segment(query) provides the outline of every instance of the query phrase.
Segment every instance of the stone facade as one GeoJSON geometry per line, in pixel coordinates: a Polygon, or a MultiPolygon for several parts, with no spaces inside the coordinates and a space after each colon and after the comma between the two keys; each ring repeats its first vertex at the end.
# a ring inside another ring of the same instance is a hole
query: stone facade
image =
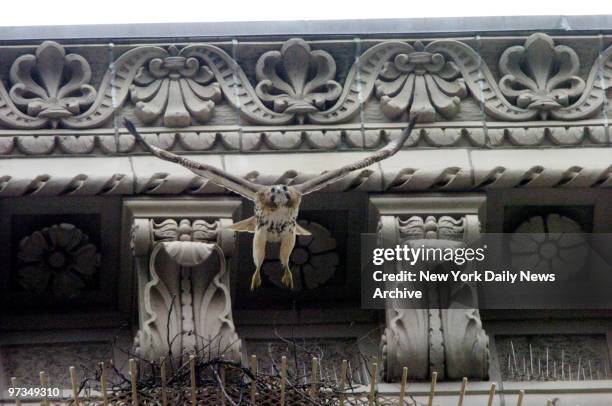
{"type": "MultiPolygon", "coordinates": [[[[512,232],[552,221],[569,230],[612,233],[612,131],[612,30],[599,33],[530,30],[522,33],[442,36],[418,32],[347,39],[341,35],[279,36],[234,40],[169,38],[134,41],[123,37],[110,44],[94,40],[34,41],[0,47],[0,259],[6,266],[0,273],[0,295],[5,314],[0,316],[0,390],[6,388],[9,376],[25,369],[16,355],[43,344],[96,346],[95,356],[105,356],[99,345],[112,337],[148,360],[209,347],[213,338],[230,358],[239,360],[279,335],[297,334],[304,338],[358,342],[360,352],[383,360],[383,379],[392,383],[400,380],[402,367],[408,365],[411,379],[425,380],[436,370],[441,381],[510,379],[504,365],[509,338],[585,335],[605,349],[593,361],[603,378],[519,384],[582,405],[604,405],[596,393],[612,397],[612,316],[606,312],[479,312],[473,287],[461,287],[473,301],[447,310],[398,310],[390,300],[384,312],[364,311],[359,306],[359,235],[368,231],[401,244],[429,242],[452,245],[477,240],[482,232],[512,232]],[[252,214],[252,204],[179,166],[151,157],[122,126],[123,116],[132,119],[150,144],[194,158],[261,184],[300,183],[334,167],[359,159],[395,138],[415,114],[420,120],[401,151],[388,160],[354,173],[304,200],[301,217],[314,235],[299,240],[291,260],[297,280],[293,293],[281,287],[274,255],[264,266],[264,285],[256,294],[247,291],[252,267],[249,239],[222,228],[252,214]],[[369,336],[370,345],[357,338],[369,336]]],[[[515,398],[517,386],[512,381],[500,393],[500,401],[515,398]]]]}

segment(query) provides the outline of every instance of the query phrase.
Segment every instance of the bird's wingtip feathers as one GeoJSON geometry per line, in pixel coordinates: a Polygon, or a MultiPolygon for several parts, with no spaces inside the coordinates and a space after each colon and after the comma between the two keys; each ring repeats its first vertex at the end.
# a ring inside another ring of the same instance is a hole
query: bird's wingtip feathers
{"type": "Polygon", "coordinates": [[[137,141],[143,145],[145,149],[155,155],[159,155],[159,151],[158,148],[148,143],[142,136],[138,131],[132,121],[127,118],[124,118],[124,125],[131,134],[135,137],[137,141]]]}
{"type": "Polygon", "coordinates": [[[142,137],[139,133],[132,121],[127,118],[124,118],[124,125],[129,132],[140,141],[142,142],[143,141],[142,137]]]}
{"type": "Polygon", "coordinates": [[[419,117],[418,115],[415,115],[411,117],[408,124],[404,129],[404,133],[407,137],[411,132],[412,130],[415,126],[417,122],[419,117]]]}
{"type": "Polygon", "coordinates": [[[414,115],[409,121],[408,125],[404,129],[399,137],[395,139],[395,144],[393,144],[392,155],[399,151],[410,135],[412,131],[415,126],[418,119],[418,115],[414,115]]]}

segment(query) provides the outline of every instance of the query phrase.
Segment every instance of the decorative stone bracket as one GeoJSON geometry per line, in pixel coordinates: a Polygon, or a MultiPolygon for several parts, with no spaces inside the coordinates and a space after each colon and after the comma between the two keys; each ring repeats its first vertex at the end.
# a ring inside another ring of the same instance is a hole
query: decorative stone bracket
{"type": "MultiPolygon", "coordinates": [[[[413,379],[426,379],[435,371],[440,379],[460,379],[465,376],[477,379],[488,378],[489,357],[488,338],[482,326],[477,305],[477,293],[472,285],[460,284],[447,293],[437,288],[427,289],[422,309],[399,309],[390,298],[386,306],[386,326],[381,342],[385,378],[389,381],[396,381],[400,379],[403,367],[408,367],[409,377],[413,379]],[[450,307],[443,309],[435,308],[442,301],[449,301],[450,307]]],[[[479,215],[484,203],[484,198],[479,196],[443,197],[413,197],[385,196],[371,198],[371,211],[378,214],[372,217],[372,226],[376,225],[379,236],[385,244],[421,247],[460,247],[477,241],[480,237],[480,224],[479,215]]]]}
{"type": "Polygon", "coordinates": [[[197,205],[192,201],[142,201],[134,200],[127,203],[133,218],[131,229],[131,244],[137,276],[139,328],[135,338],[135,350],[138,355],[151,360],[156,360],[163,356],[179,357],[183,354],[196,351],[216,357],[239,360],[241,352],[241,341],[236,333],[232,318],[228,258],[234,255],[234,233],[223,228],[232,223],[232,214],[240,205],[239,199],[210,199],[197,205]],[[195,215],[193,208],[199,209],[199,213],[195,215]]]}

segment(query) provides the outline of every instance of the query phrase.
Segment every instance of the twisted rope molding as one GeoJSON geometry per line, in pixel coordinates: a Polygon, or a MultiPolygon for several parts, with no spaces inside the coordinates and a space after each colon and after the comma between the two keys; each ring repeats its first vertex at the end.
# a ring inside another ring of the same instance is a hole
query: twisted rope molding
{"type": "MultiPolygon", "coordinates": [[[[608,148],[589,148],[588,154],[576,154],[573,150],[561,149],[541,150],[537,149],[513,150],[458,150],[452,153],[445,151],[402,151],[381,165],[353,173],[326,190],[330,192],[351,192],[466,191],[512,188],[612,188],[612,165],[608,148]]],[[[49,158],[50,165],[40,165],[40,159],[6,160],[0,162],[0,197],[35,196],[130,195],[206,195],[228,193],[204,179],[178,167],[160,164],[153,157],[136,157],[88,158],[49,158]]],[[[225,156],[226,167],[243,177],[262,184],[300,183],[319,174],[323,170],[319,153],[297,154],[292,167],[285,169],[288,161],[276,155],[256,154],[248,155],[249,164],[245,165],[244,156],[225,156]]],[[[334,159],[341,161],[355,159],[361,152],[334,153],[334,159]]],[[[209,163],[219,165],[222,158],[216,157],[209,163]]]]}
{"type": "MultiPolygon", "coordinates": [[[[166,49],[155,46],[141,46],[128,50],[110,65],[97,90],[95,100],[87,110],[78,114],[63,114],[52,117],[35,116],[28,106],[28,115],[14,103],[16,96],[6,90],[4,83],[0,83],[0,124],[11,129],[37,129],[57,124],[70,129],[89,129],[101,127],[126,103],[137,75],[142,76],[144,68],[157,60],[164,70],[164,63],[176,63],[176,58],[192,58],[211,72],[225,99],[247,122],[259,125],[285,125],[306,119],[309,123],[326,125],[345,123],[359,113],[364,103],[371,97],[382,71],[405,69],[406,75],[411,75],[414,68],[424,66],[431,70],[428,84],[417,81],[425,86],[438,86],[447,92],[451,84],[439,78],[436,64],[440,60],[448,62],[445,69],[456,69],[461,74],[453,86],[467,86],[470,96],[483,106],[484,111],[494,119],[510,121],[523,121],[536,119],[542,110],[518,107],[510,102],[503,94],[490,69],[475,50],[465,43],[455,40],[438,40],[430,43],[417,52],[413,46],[405,42],[395,41],[382,42],[364,51],[350,69],[336,102],[329,109],[320,103],[325,91],[325,78],[316,77],[306,84],[307,90],[302,89],[300,78],[294,78],[296,84],[286,83],[273,71],[259,68],[260,84],[256,90],[238,63],[221,48],[208,44],[196,44],[185,46],[176,57],[166,49]],[[262,101],[260,87],[262,82],[291,93],[292,103],[301,105],[288,108],[284,105],[271,109],[262,101]],[[271,74],[272,80],[261,79],[271,74]],[[396,67],[389,66],[393,59],[396,67]]],[[[612,46],[602,52],[591,68],[581,97],[573,103],[550,110],[550,117],[559,120],[578,120],[591,117],[601,110],[606,98],[606,90],[612,86],[612,46]]],[[[323,62],[312,60],[326,53],[333,63],[333,58],[324,51],[310,51],[310,46],[300,38],[285,42],[298,49],[302,56],[295,56],[297,51],[272,56],[273,63],[287,59],[286,70],[301,69],[296,62],[318,63],[319,68],[323,62]]],[[[424,98],[459,98],[441,93],[423,95],[425,87],[412,87],[411,76],[407,80],[400,92],[409,92],[402,96],[423,102],[424,98]]],[[[37,54],[50,47],[64,53],[62,45],[47,41],[40,46],[37,54]]],[[[183,94],[188,111],[199,102],[193,94],[183,94]]],[[[20,69],[29,73],[33,66],[31,61],[25,68],[14,64],[15,74],[12,78],[24,76],[20,69]]],[[[432,108],[445,100],[429,100],[430,106],[418,105],[415,109],[432,108]]],[[[543,42],[550,41],[554,45],[551,38],[544,34],[533,34],[543,42]]],[[[193,91],[205,93],[207,89],[192,83],[193,91]]],[[[335,74],[335,66],[328,66],[327,75],[335,74]]],[[[572,65],[566,69],[562,67],[558,69],[562,73],[577,67],[572,65]]],[[[408,114],[419,114],[409,106],[408,114]]],[[[264,64],[262,55],[258,64],[264,64]]]]}

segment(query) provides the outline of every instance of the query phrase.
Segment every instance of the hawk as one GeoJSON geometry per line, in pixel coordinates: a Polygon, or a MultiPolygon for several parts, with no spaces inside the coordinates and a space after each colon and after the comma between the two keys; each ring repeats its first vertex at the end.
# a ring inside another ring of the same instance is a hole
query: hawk
{"type": "Polygon", "coordinates": [[[392,156],[402,147],[415,125],[418,117],[414,116],[400,136],[368,157],[336,169],[330,170],[302,183],[290,185],[281,184],[269,186],[255,183],[212,166],[171,153],[151,145],[140,135],[132,122],[125,118],[125,125],[129,132],[151,153],[160,158],[180,165],[220,186],[238,194],[254,202],[255,206],[255,215],[232,225],[227,228],[240,232],[254,233],[253,246],[253,258],[256,268],[251,281],[251,291],[261,285],[260,270],[265,257],[266,242],[280,242],[280,259],[284,272],[281,283],[293,289],[293,279],[289,264],[289,258],[294,247],[297,235],[309,235],[311,234],[297,223],[297,218],[302,196],[319,190],[343,178],[353,171],[362,169],[392,156]]]}

